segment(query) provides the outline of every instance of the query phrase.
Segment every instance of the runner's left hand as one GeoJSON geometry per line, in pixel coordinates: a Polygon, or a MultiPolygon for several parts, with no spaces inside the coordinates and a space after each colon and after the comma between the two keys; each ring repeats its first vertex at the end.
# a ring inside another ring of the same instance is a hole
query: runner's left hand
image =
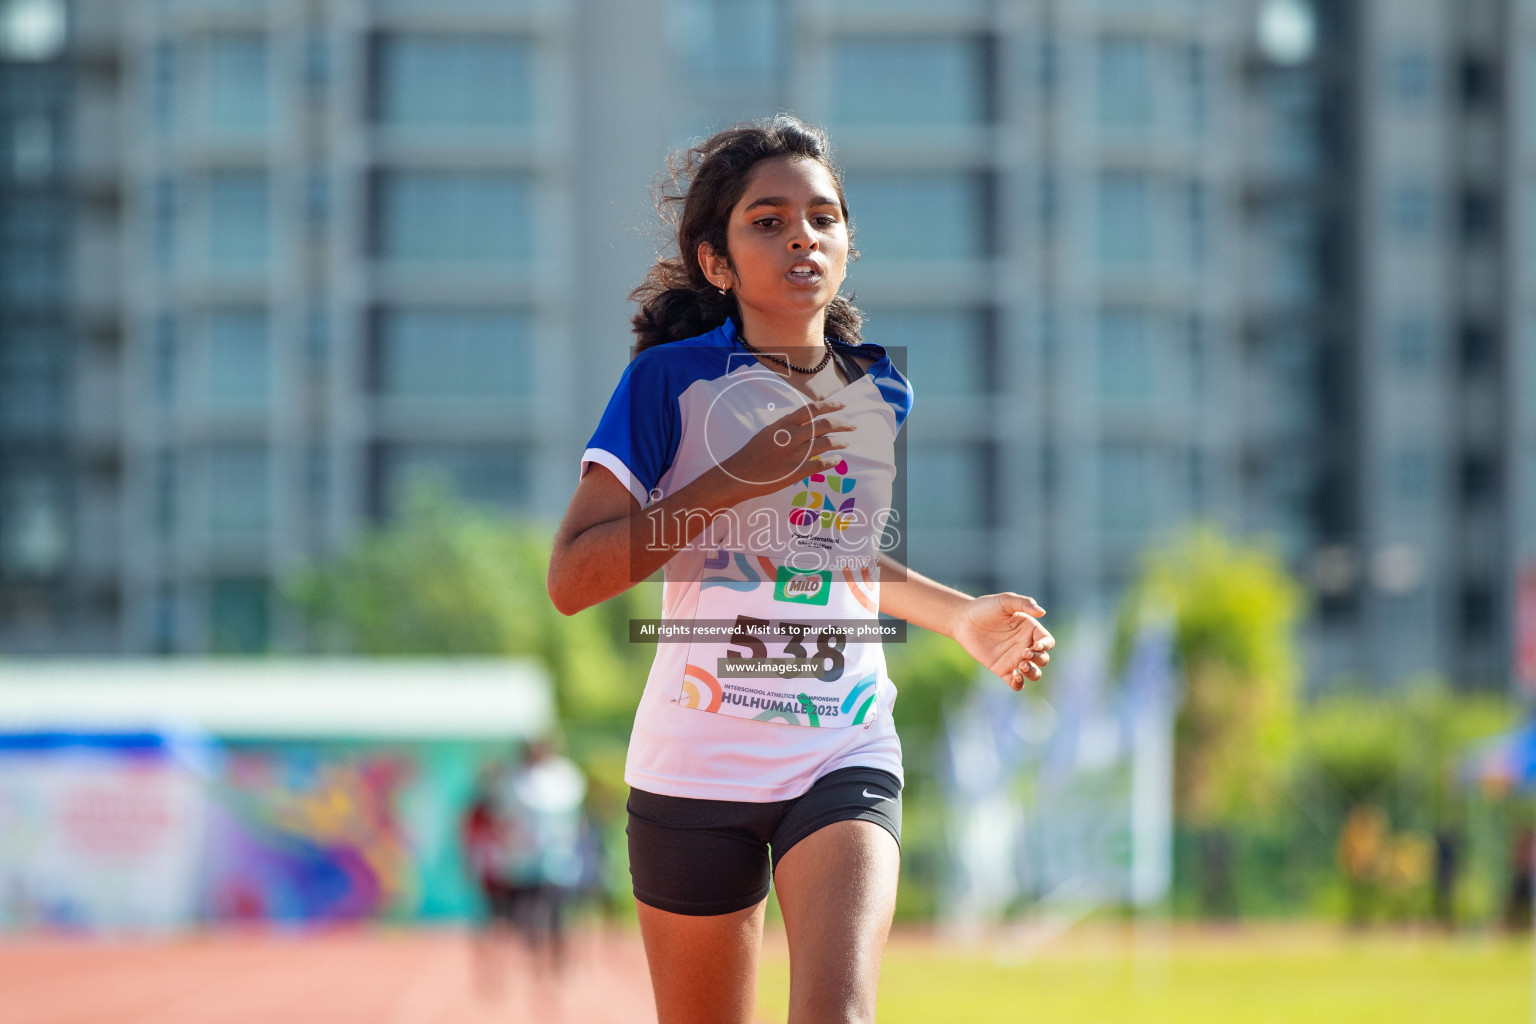
{"type": "Polygon", "coordinates": [[[1036,620],[1046,612],[1033,598],[1010,592],[974,597],[964,608],[951,635],[969,654],[1016,690],[1022,689],[1024,682],[1041,680],[1043,667],[1051,660],[1048,653],[1054,646],[1054,637],[1036,620]]]}

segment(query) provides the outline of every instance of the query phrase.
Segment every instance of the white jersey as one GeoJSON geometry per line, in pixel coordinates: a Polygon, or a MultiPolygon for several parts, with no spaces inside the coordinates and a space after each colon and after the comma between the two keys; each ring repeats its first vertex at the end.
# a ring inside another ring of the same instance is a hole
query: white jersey
{"type": "MultiPolygon", "coordinates": [[[[901,777],[900,746],[890,719],[896,693],[880,646],[878,542],[887,528],[895,470],[894,441],[910,407],[911,387],[878,345],[841,348],[877,359],[870,368],[836,393],[854,427],[835,467],[738,506],[716,520],[666,563],[660,641],[631,736],[625,779],[635,788],[671,796],[763,802],[797,797],[828,771],[855,765],[879,768],[901,777]]],[[[740,345],[729,321],[708,335],[648,349],[631,361],[582,459],[610,469],[643,505],[663,498],[729,457],[765,426],[809,401],[740,345]]]]}

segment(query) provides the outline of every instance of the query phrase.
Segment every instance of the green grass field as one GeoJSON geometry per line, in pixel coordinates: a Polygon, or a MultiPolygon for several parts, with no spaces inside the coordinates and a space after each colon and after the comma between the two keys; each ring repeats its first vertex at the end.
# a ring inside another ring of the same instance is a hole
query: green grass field
{"type": "MultiPolygon", "coordinates": [[[[991,1024],[997,1022],[1068,1024],[1438,1024],[1523,1024],[1531,1019],[1533,957],[1529,942],[1500,938],[1378,933],[1354,937],[1322,926],[1228,929],[1151,928],[1087,929],[1036,947],[1017,938],[950,946],[910,932],[894,935],[884,963],[879,1011],[880,1024],[991,1024]]],[[[763,1021],[783,1024],[787,1008],[788,968],[782,934],[771,934],[765,945],[758,1009],[763,1021]]]]}

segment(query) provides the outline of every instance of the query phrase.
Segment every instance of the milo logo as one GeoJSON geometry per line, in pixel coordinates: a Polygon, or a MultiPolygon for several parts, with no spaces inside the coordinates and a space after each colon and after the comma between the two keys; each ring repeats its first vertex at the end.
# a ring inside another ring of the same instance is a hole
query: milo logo
{"type": "Polygon", "coordinates": [[[786,566],[779,566],[773,599],[787,602],[821,606],[828,605],[832,573],[828,570],[802,571],[786,566]]]}

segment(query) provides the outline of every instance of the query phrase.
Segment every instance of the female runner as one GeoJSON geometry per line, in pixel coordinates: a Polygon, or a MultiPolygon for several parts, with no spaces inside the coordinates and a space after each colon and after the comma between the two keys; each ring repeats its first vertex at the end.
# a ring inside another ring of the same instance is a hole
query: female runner
{"type": "Polygon", "coordinates": [[[582,459],[582,476],[556,537],[548,579],[551,600],[566,615],[599,603],[663,568],[663,624],[687,629],[661,642],[636,714],[626,767],[631,871],[660,1024],[745,1024],[754,1018],[757,967],[770,874],[780,902],[791,956],[790,1022],[874,1021],[878,975],[894,907],[899,863],[901,760],[891,716],[895,695],[878,640],[860,639],[882,613],[949,636],[1015,689],[1040,676],[1055,640],[1036,620],[1045,610],[1015,592],[972,597],[909,571],[881,551],[881,538],[899,526],[890,513],[895,437],[910,405],[911,388],[879,346],[861,341],[859,312],[838,293],[853,248],[841,179],[822,131],[782,115],[725,129],[687,153],[662,204],[677,224],[677,255],[658,260],[635,293],[638,346],[582,459]]]}

